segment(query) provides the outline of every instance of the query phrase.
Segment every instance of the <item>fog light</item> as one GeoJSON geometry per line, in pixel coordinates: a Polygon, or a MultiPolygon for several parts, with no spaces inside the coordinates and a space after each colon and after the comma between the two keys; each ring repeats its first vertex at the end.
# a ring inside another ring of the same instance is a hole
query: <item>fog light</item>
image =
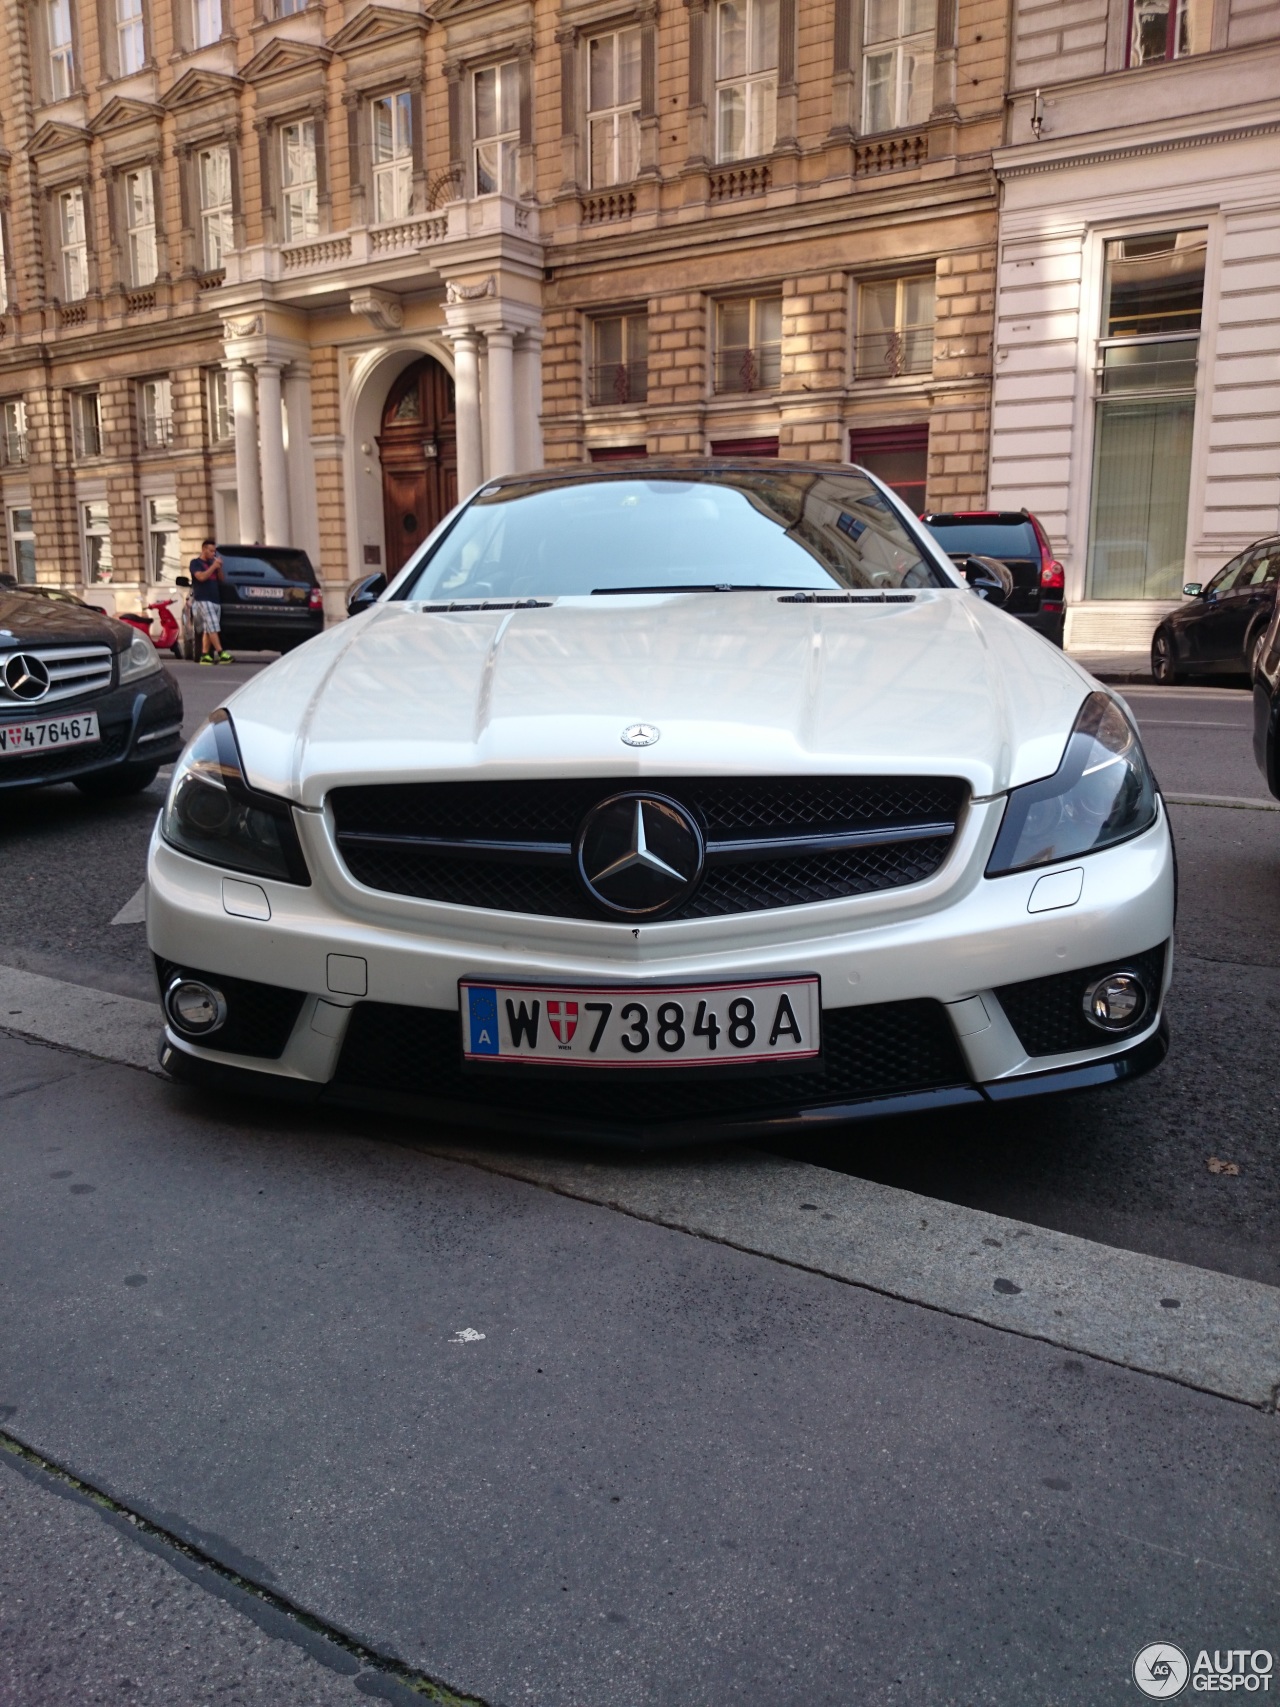
{"type": "Polygon", "coordinates": [[[191,1036],[201,1036],[217,1031],[226,1023],[227,1007],[223,994],[214,987],[196,979],[179,977],[171,982],[166,991],[164,1005],[169,1018],[177,1030],[191,1036]]]}
{"type": "Polygon", "coordinates": [[[1091,984],[1084,993],[1083,1004],[1085,1014],[1090,1023],[1103,1030],[1113,1032],[1131,1029],[1140,1022],[1148,1006],[1148,996],[1144,985],[1136,973],[1121,970],[1111,973],[1091,984]]]}

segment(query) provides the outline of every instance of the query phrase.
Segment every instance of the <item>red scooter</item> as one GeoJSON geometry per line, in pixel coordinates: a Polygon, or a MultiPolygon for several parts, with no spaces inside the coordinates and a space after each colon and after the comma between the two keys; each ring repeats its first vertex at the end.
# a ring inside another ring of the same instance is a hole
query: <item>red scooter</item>
{"type": "Polygon", "coordinates": [[[159,625],[159,635],[152,634],[153,623],[149,615],[131,612],[119,613],[117,618],[150,637],[160,650],[169,650],[176,659],[181,656],[181,630],[172,610],[172,600],[157,600],[146,605],[146,612],[157,612],[156,619],[159,625]]]}

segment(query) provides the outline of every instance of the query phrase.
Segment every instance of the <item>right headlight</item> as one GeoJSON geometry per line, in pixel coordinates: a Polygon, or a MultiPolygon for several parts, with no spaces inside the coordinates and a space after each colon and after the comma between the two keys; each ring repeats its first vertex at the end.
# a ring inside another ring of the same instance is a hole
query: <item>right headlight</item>
{"type": "Polygon", "coordinates": [[[1149,829],[1157,814],[1155,785],[1135,729],[1115,698],[1099,691],[1088,697],[1078,716],[1058,771],[1051,777],[1011,790],[986,876],[994,876],[1071,858],[1119,843],[1149,829]]]}
{"type": "Polygon", "coordinates": [[[245,777],[229,713],[220,708],[200,730],[178,762],[161,819],[161,834],[168,843],[195,858],[231,869],[309,886],[311,882],[288,801],[251,788],[245,777]]]}

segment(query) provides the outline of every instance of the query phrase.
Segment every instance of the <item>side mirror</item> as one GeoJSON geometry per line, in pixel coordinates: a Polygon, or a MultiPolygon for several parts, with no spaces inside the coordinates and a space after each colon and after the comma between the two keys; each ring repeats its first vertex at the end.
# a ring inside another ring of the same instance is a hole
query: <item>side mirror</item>
{"type": "Polygon", "coordinates": [[[1192,598],[1201,596],[1203,592],[1203,584],[1199,582],[1188,582],[1183,586],[1182,591],[1184,597],[1188,598],[1192,598]]]}
{"type": "Polygon", "coordinates": [[[386,575],[382,570],[354,581],[348,589],[346,597],[346,606],[348,617],[354,617],[370,609],[386,589],[388,584],[386,575]]]}
{"type": "Polygon", "coordinates": [[[180,588],[190,588],[192,584],[189,577],[180,575],[175,578],[175,585],[180,588]]]}
{"type": "Polygon", "coordinates": [[[986,601],[996,606],[1004,606],[1014,589],[1013,577],[1006,565],[995,559],[985,556],[968,556],[958,562],[957,566],[969,583],[970,589],[986,601]]]}

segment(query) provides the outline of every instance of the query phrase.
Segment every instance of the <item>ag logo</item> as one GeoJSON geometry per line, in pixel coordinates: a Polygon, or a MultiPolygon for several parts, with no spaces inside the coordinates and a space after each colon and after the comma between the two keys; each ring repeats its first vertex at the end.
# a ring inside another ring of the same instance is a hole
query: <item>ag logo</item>
{"type": "Polygon", "coordinates": [[[1171,1699],[1180,1694],[1187,1684],[1190,1668],[1186,1655],[1175,1645],[1163,1642],[1148,1645],[1139,1652],[1133,1663],[1133,1678],[1138,1687],[1147,1697],[1155,1699],[1171,1699]]]}

